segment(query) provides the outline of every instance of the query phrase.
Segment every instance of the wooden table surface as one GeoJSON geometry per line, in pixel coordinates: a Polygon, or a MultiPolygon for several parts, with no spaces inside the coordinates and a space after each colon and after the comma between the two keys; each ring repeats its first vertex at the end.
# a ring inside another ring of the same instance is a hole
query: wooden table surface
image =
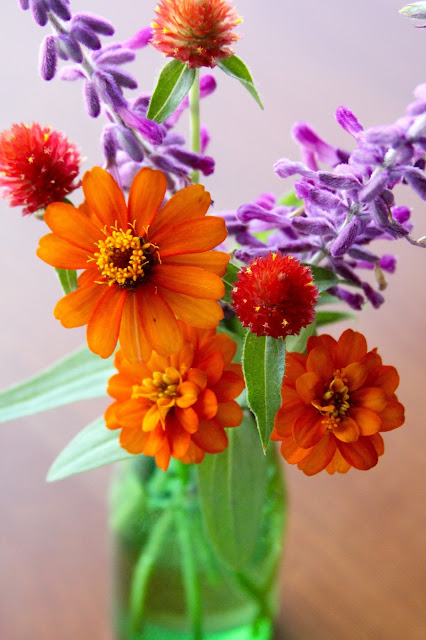
{"type": "MultiPolygon", "coordinates": [[[[287,466],[291,513],[282,571],[282,606],[276,640],[419,640],[425,637],[426,621],[423,614],[425,562],[424,453],[426,447],[424,408],[424,289],[421,284],[426,254],[402,241],[386,249],[398,253],[398,272],[389,278],[386,303],[379,311],[365,310],[355,326],[365,333],[370,347],[378,346],[385,363],[395,365],[401,374],[400,399],[407,406],[405,426],[386,435],[386,452],[376,468],[366,473],[351,470],[346,476],[307,478],[295,468],[287,466]]],[[[236,206],[267,190],[281,192],[289,187],[272,174],[272,163],[282,156],[300,157],[288,131],[295,120],[308,120],[328,139],[343,146],[352,143],[334,122],[333,111],[340,103],[352,107],[365,126],[392,122],[403,112],[415,85],[425,80],[426,31],[418,30],[397,14],[403,0],[358,0],[354,2],[305,0],[301,2],[239,0],[239,8],[245,20],[238,52],[250,65],[265,102],[263,114],[237,84],[216,74],[220,90],[203,106],[203,121],[209,123],[218,170],[206,183],[219,210],[236,206]]],[[[106,530],[106,496],[110,469],[102,469],[49,486],[44,482],[46,471],[59,451],[81,427],[103,412],[105,400],[97,400],[12,422],[0,428],[0,640],[111,640],[108,622],[108,542],[106,530]]],[[[60,293],[53,272],[33,255],[39,238],[45,231],[42,224],[1,203],[1,248],[0,252],[1,340],[0,387],[10,385],[37,372],[84,342],[84,330],[63,330],[51,315],[60,293]]],[[[101,123],[89,121],[83,111],[79,87],[56,80],[44,84],[37,76],[37,50],[43,31],[11,1],[2,10],[0,65],[3,97],[0,103],[0,129],[8,128],[12,122],[35,120],[65,130],[89,159],[85,167],[101,162],[98,141],[101,123]]],[[[134,31],[135,2],[127,0],[118,3],[101,0],[72,0],[73,9],[98,12],[116,23],[118,39],[127,39],[134,31]]],[[[137,70],[142,90],[149,90],[161,63],[156,52],[141,52],[137,70]]],[[[398,199],[414,207],[418,236],[425,234],[424,204],[400,189],[398,199]]],[[[155,1],[148,1],[138,8],[138,27],[149,23],[155,1]]]]}

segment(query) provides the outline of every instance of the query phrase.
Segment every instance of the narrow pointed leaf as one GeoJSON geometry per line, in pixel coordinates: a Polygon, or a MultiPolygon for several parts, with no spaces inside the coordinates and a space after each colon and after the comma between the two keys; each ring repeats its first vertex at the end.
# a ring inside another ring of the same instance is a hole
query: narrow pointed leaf
{"type": "Polygon", "coordinates": [[[78,433],[62,451],[56,459],[48,472],[47,481],[51,482],[116,462],[134,457],[119,445],[119,431],[107,429],[103,416],[96,420],[78,433]]]}
{"type": "Polygon", "coordinates": [[[75,270],[61,269],[55,269],[57,273],[60,283],[65,294],[66,295],[77,289],[77,274],[75,270]]]}
{"type": "Polygon", "coordinates": [[[297,335],[288,336],[286,339],[286,352],[292,352],[305,353],[306,351],[308,338],[316,334],[316,323],[314,322],[306,327],[302,328],[299,334],[297,335]]]}
{"type": "Polygon", "coordinates": [[[223,298],[224,301],[229,303],[233,302],[231,296],[233,287],[238,275],[239,270],[237,266],[230,262],[229,261],[227,268],[227,272],[223,277],[223,281],[225,285],[225,294],[223,298]]]}
{"type": "Polygon", "coordinates": [[[318,327],[344,320],[349,319],[356,319],[356,315],[351,313],[339,311],[317,311],[316,315],[315,322],[318,327]]]}
{"type": "Polygon", "coordinates": [[[112,358],[102,359],[90,351],[86,346],[78,351],[66,357],[41,373],[15,386],[0,392],[0,422],[3,422],[68,404],[77,401],[106,395],[106,388],[109,377],[114,374],[115,370],[112,365],[112,358]]]}
{"type": "Polygon", "coordinates": [[[276,339],[268,336],[257,337],[249,331],[244,342],[242,364],[246,384],[248,405],[255,416],[263,448],[266,451],[274,424],[274,418],[281,405],[281,385],[285,369],[285,357],[286,349],[284,340],[280,338],[276,339]]]}
{"type": "Polygon", "coordinates": [[[253,556],[259,536],[259,527],[264,504],[267,484],[267,460],[259,446],[255,422],[250,413],[245,410],[242,426],[227,430],[229,441],[228,448],[221,454],[207,455],[197,469],[201,505],[205,529],[217,554],[232,570],[243,570],[253,556]]]}
{"type": "Polygon", "coordinates": [[[264,108],[256,89],[255,88],[252,77],[245,63],[235,55],[226,58],[218,62],[218,66],[226,73],[230,76],[239,80],[241,83],[248,91],[256,101],[262,110],[264,108]]]}
{"type": "Polygon", "coordinates": [[[331,270],[321,267],[308,265],[311,269],[316,287],[318,287],[320,293],[339,283],[339,278],[331,270]]]}
{"type": "Polygon", "coordinates": [[[157,85],[151,98],[147,114],[148,118],[157,122],[161,123],[171,116],[190,89],[194,81],[196,73],[195,69],[191,69],[185,64],[178,60],[172,60],[161,71],[157,85]]]}

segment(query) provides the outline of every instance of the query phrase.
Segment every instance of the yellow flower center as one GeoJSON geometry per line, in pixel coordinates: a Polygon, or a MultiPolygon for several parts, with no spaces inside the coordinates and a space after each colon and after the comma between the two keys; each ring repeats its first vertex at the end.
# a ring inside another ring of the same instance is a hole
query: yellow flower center
{"type": "Polygon", "coordinates": [[[321,401],[317,402],[313,401],[312,405],[324,416],[324,420],[328,429],[332,429],[336,427],[343,417],[344,418],[350,408],[350,396],[346,381],[340,370],[335,370],[333,379],[328,386],[323,395],[321,401]]]}
{"type": "Polygon", "coordinates": [[[157,371],[152,373],[152,378],[144,378],[141,385],[134,385],[132,388],[132,398],[147,398],[155,403],[161,400],[161,404],[166,400],[172,402],[173,406],[175,402],[175,398],[179,395],[178,388],[182,380],[181,376],[177,370],[173,367],[167,367],[164,372],[157,371]]]}
{"type": "Polygon", "coordinates": [[[111,226],[109,234],[104,228],[105,240],[100,240],[96,245],[100,250],[93,255],[97,266],[102,276],[107,279],[109,285],[117,284],[126,288],[133,289],[146,278],[151,267],[156,263],[160,262],[158,247],[142,237],[136,236],[132,227],[126,231],[111,226]]]}

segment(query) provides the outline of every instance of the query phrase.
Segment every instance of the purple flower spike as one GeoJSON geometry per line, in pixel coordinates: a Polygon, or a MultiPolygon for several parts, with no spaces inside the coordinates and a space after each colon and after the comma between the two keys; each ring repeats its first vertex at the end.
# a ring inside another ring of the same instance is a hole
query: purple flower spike
{"type": "Polygon", "coordinates": [[[409,208],[405,206],[395,206],[397,207],[393,207],[392,212],[393,217],[401,224],[405,224],[409,220],[411,216],[411,212],[409,208]]]}
{"type": "Polygon", "coordinates": [[[363,309],[364,299],[361,294],[355,294],[338,286],[330,287],[327,292],[348,304],[352,308],[359,311],[363,309]]]}
{"type": "Polygon", "coordinates": [[[142,146],[130,129],[126,127],[122,126],[115,126],[114,131],[119,148],[123,149],[134,161],[138,162],[142,162],[144,156],[144,152],[142,146]]]}
{"type": "Polygon", "coordinates": [[[65,60],[70,59],[77,63],[81,63],[83,60],[83,53],[79,43],[72,36],[65,34],[58,36],[57,40],[58,48],[58,53],[59,57],[65,60]]]}
{"type": "Polygon", "coordinates": [[[211,175],[214,171],[215,163],[213,158],[196,153],[177,147],[173,147],[168,150],[168,154],[183,164],[195,170],[199,170],[206,176],[211,175]]]}
{"type": "Polygon", "coordinates": [[[389,171],[381,171],[372,177],[366,185],[360,190],[359,195],[360,200],[367,203],[373,200],[383,192],[387,185],[389,180],[389,171]]]}
{"type": "Polygon", "coordinates": [[[204,155],[209,143],[211,138],[210,135],[208,128],[205,126],[201,126],[200,131],[200,141],[201,153],[204,155]]]}
{"type": "Polygon", "coordinates": [[[44,80],[49,81],[55,76],[57,64],[57,50],[55,38],[53,35],[47,35],[43,41],[40,50],[39,70],[41,76],[44,80]]]}
{"type": "Polygon", "coordinates": [[[286,178],[293,175],[299,174],[308,178],[312,176],[313,172],[309,169],[301,162],[295,162],[288,160],[284,158],[280,160],[275,163],[273,168],[275,173],[282,178],[286,178]]]}
{"type": "Polygon", "coordinates": [[[391,254],[384,254],[380,260],[379,263],[380,268],[385,271],[389,273],[395,273],[396,269],[397,260],[395,256],[391,254]]]}
{"type": "Polygon", "coordinates": [[[150,142],[156,145],[161,144],[165,134],[165,128],[157,123],[153,121],[143,117],[132,111],[126,106],[115,108],[118,114],[126,125],[136,129],[150,142]]]}
{"type": "Polygon", "coordinates": [[[101,42],[95,32],[82,23],[77,22],[73,23],[71,30],[71,35],[82,44],[89,48],[93,50],[97,50],[101,49],[101,42]]]}
{"type": "Polygon", "coordinates": [[[69,2],[66,0],[49,0],[51,10],[60,18],[65,21],[69,21],[72,16],[71,12],[69,8],[69,2]]]}
{"type": "MultiPolygon", "coordinates": [[[[292,134],[295,139],[302,147],[302,152],[305,150],[317,156],[319,160],[333,166],[337,165],[341,162],[341,158],[338,153],[336,148],[329,144],[319,137],[313,129],[306,122],[298,122],[293,125],[292,130],[292,134]]],[[[315,170],[317,169],[316,163],[307,165],[312,169],[315,170]]]]}
{"type": "Polygon", "coordinates": [[[213,75],[207,74],[200,77],[200,97],[203,98],[207,97],[213,93],[217,87],[217,83],[213,75]]]}
{"type": "Polygon", "coordinates": [[[110,36],[114,35],[115,31],[113,24],[107,20],[94,14],[85,12],[83,13],[78,13],[73,16],[73,26],[77,23],[81,24],[85,26],[90,30],[101,35],[110,36]]]}
{"type": "Polygon", "coordinates": [[[104,129],[101,138],[101,143],[103,151],[108,167],[116,163],[116,156],[118,148],[116,137],[114,133],[114,125],[107,125],[104,129]]]}
{"type": "Polygon", "coordinates": [[[118,113],[118,110],[127,108],[127,101],[125,100],[121,91],[111,74],[105,73],[101,71],[97,71],[93,74],[92,78],[94,85],[102,98],[110,107],[118,113]]]}
{"type": "Polygon", "coordinates": [[[149,43],[152,38],[153,34],[151,27],[146,27],[138,32],[131,38],[122,45],[131,49],[139,49],[145,47],[149,43]]]}
{"type": "Polygon", "coordinates": [[[97,92],[92,82],[87,80],[84,85],[84,100],[87,112],[89,116],[93,118],[97,118],[100,114],[101,110],[101,106],[99,97],[97,92]]]}
{"type": "Polygon", "coordinates": [[[404,172],[404,177],[408,183],[416,192],[423,200],[426,200],[426,178],[423,172],[418,169],[414,167],[407,167],[404,172]]]}
{"type": "Polygon", "coordinates": [[[363,131],[363,128],[356,117],[351,110],[344,106],[341,106],[336,110],[335,115],[337,121],[340,126],[351,135],[357,139],[358,134],[363,131]]]}
{"type": "Polygon", "coordinates": [[[329,250],[331,255],[335,257],[339,257],[344,255],[355,242],[362,226],[358,218],[354,218],[339,234],[337,238],[330,244],[329,250]]]}
{"type": "Polygon", "coordinates": [[[367,298],[374,308],[379,308],[383,304],[384,300],[383,295],[378,292],[371,287],[368,283],[364,282],[362,284],[362,288],[367,298]]]}
{"type": "Polygon", "coordinates": [[[30,0],[29,5],[33,15],[34,19],[39,26],[46,26],[48,19],[48,11],[45,4],[43,0],[30,0]]]}
{"type": "Polygon", "coordinates": [[[136,89],[138,86],[136,79],[129,73],[121,69],[119,69],[114,66],[104,65],[103,70],[111,75],[119,86],[131,89],[136,89]]]}
{"type": "Polygon", "coordinates": [[[30,9],[29,8],[29,0],[18,0],[20,5],[21,9],[26,10],[30,9]]]}
{"type": "Polygon", "coordinates": [[[132,50],[123,48],[111,50],[105,49],[103,51],[96,55],[96,62],[101,65],[118,65],[126,63],[131,62],[136,58],[135,54],[132,50]]]}

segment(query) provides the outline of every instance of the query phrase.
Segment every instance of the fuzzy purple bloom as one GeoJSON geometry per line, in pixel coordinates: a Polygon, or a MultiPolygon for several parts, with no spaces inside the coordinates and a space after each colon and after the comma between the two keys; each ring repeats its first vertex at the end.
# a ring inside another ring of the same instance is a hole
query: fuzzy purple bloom
{"type": "Polygon", "coordinates": [[[47,35],[44,39],[40,49],[39,71],[42,78],[47,81],[52,80],[55,75],[57,66],[57,58],[58,58],[56,41],[54,35],[47,35]]]}

